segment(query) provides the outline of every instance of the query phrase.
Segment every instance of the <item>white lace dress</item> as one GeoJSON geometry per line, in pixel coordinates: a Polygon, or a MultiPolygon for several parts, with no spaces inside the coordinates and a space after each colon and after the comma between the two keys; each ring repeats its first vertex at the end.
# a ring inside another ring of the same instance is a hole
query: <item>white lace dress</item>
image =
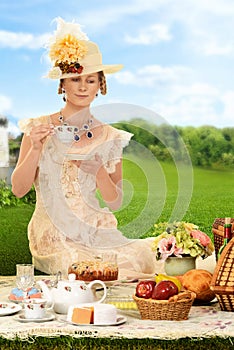
{"type": "MultiPolygon", "coordinates": [[[[77,261],[92,258],[97,252],[110,251],[117,253],[120,278],[146,277],[152,275],[162,267],[156,264],[155,255],[151,249],[151,239],[129,240],[117,228],[117,222],[113,213],[107,207],[101,208],[96,195],[96,185],[95,176],[85,173],[71,162],[65,158],[64,154],[68,151],[68,146],[60,141],[55,134],[46,139],[40,159],[38,175],[35,182],[35,187],[37,198],[35,210],[28,226],[28,233],[29,245],[35,268],[51,275],[61,270],[64,275],[67,275],[68,266],[77,261]]],[[[79,148],[75,151],[84,154],[99,154],[102,158],[107,171],[111,173],[115,171],[115,166],[120,160],[123,148],[128,144],[132,134],[119,130],[106,124],[100,137],[91,139],[85,147],[79,148]]],[[[22,132],[28,135],[32,127],[41,123],[50,123],[48,115],[39,118],[23,120],[19,124],[22,132]]]]}

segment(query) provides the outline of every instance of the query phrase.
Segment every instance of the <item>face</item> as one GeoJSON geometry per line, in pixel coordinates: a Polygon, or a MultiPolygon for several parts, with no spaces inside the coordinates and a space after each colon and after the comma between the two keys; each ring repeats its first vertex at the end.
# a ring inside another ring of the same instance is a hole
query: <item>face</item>
{"type": "Polygon", "coordinates": [[[95,98],[100,86],[99,83],[99,78],[98,73],[93,73],[87,75],[68,78],[64,79],[63,83],[63,87],[65,91],[67,103],[71,103],[77,107],[82,107],[80,108],[88,107],[90,104],[94,99],[95,98]]]}

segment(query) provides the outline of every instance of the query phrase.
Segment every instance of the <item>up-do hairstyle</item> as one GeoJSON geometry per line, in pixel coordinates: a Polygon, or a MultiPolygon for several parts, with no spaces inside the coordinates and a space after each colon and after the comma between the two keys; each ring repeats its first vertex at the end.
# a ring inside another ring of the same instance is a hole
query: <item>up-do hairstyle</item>
{"type": "Polygon", "coordinates": [[[107,87],[105,75],[104,75],[103,71],[102,71],[98,72],[98,73],[100,85],[100,91],[102,95],[106,95],[107,91],[107,87]]]}
{"type": "MultiPolygon", "coordinates": [[[[104,75],[103,71],[99,71],[101,72],[98,72],[98,74],[100,85],[100,91],[102,95],[106,95],[107,91],[107,87],[105,75],[104,75]]],[[[64,79],[60,79],[60,81],[58,89],[58,94],[62,94],[64,92],[63,89],[63,83],[64,79]]]]}

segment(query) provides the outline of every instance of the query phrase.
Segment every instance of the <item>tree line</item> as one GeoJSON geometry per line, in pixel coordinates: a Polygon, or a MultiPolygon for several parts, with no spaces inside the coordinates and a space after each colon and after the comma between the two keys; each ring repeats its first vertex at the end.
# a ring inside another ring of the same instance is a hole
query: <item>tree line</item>
{"type": "Polygon", "coordinates": [[[132,140],[136,141],[152,152],[157,159],[162,161],[179,160],[183,161],[188,154],[191,161],[194,166],[213,167],[223,167],[234,168],[234,128],[231,127],[219,128],[212,126],[202,126],[198,127],[188,126],[183,127],[179,126],[172,126],[168,124],[163,124],[157,125],[142,119],[137,118],[129,121],[122,121],[114,124],[115,127],[125,130],[134,134],[132,140]]]}

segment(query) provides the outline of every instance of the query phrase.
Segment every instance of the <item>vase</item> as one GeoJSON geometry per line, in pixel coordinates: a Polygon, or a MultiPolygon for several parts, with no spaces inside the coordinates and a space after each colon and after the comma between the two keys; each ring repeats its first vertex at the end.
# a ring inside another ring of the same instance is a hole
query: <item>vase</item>
{"type": "Polygon", "coordinates": [[[192,257],[188,256],[190,257],[181,257],[183,258],[175,257],[168,257],[165,261],[164,267],[166,274],[171,276],[182,275],[186,272],[192,269],[195,269],[196,267],[196,257],[192,257]]]}

